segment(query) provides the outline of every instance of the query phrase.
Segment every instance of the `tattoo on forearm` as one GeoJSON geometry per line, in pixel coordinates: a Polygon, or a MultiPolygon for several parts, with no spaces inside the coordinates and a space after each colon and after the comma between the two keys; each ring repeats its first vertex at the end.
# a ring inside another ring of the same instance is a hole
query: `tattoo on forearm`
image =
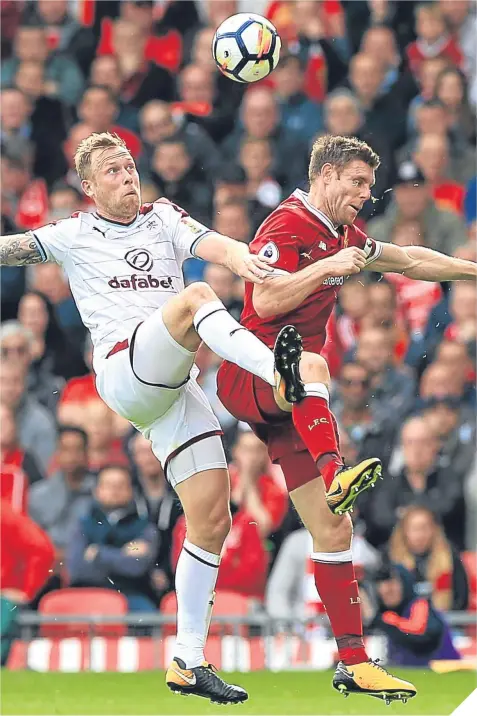
{"type": "Polygon", "coordinates": [[[0,238],[0,266],[22,266],[40,263],[46,260],[43,249],[35,237],[31,233],[27,232],[28,233],[6,236],[0,238]]]}

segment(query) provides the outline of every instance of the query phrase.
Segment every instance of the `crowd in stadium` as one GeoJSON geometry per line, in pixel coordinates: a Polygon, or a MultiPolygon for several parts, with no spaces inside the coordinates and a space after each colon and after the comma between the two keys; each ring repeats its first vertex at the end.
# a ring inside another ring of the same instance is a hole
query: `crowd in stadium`
{"type": "MultiPolygon", "coordinates": [[[[34,2],[2,2],[1,128],[2,234],[22,232],[90,208],[74,170],[73,156],[78,143],[92,132],[114,131],[127,142],[139,169],[144,203],[163,195],[218,232],[248,243],[265,217],[296,187],[307,188],[307,163],[312,140],[324,133],[358,136],[382,157],[373,197],[356,222],[378,241],[422,245],[475,262],[477,258],[475,115],[477,101],[475,4],[468,0],[425,2],[304,0],[101,1],[38,0],[34,2]],[[264,13],[276,26],[284,43],[279,68],[256,87],[230,81],[218,72],[210,52],[214,31],[223,19],[241,10],[264,13]]],[[[373,455],[383,460],[384,481],[362,498],[355,513],[354,558],[363,575],[381,574],[383,559],[402,565],[412,574],[418,594],[432,595],[435,606],[443,611],[467,610],[476,594],[468,552],[474,549],[477,526],[477,471],[475,453],[477,287],[472,282],[441,284],[367,273],[346,280],[329,325],[325,351],[333,379],[332,408],[339,422],[342,454],[349,464],[373,455]]],[[[23,601],[35,608],[44,592],[67,585],[96,586],[122,591],[132,611],[155,611],[173,586],[174,570],[186,529],[179,504],[148,441],[98,399],[91,367],[91,348],[61,269],[56,263],[1,270],[1,495],[19,513],[28,514],[54,545],[55,559],[48,582],[37,595],[26,587],[23,601]]],[[[232,529],[225,546],[216,589],[249,596],[276,618],[305,615],[316,598],[307,587],[309,538],[292,509],[279,470],[269,462],[265,445],[225,410],[216,396],[216,374],[221,360],[203,345],[198,354],[199,381],[220,420],[230,461],[232,529]]],[[[240,317],[244,285],[228,269],[192,259],[185,266],[186,281],[206,280],[236,319],[240,317]]],[[[14,550],[14,530],[5,535],[14,550]]]]}

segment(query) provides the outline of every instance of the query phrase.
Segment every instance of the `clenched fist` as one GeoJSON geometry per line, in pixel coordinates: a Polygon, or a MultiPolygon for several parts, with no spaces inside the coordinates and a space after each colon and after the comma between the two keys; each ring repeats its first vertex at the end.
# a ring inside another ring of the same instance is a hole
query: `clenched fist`
{"type": "Polygon", "coordinates": [[[334,277],[347,276],[358,273],[363,270],[366,264],[366,255],[364,250],[354,247],[349,247],[339,251],[339,252],[322,260],[321,264],[326,266],[328,277],[334,277]]]}

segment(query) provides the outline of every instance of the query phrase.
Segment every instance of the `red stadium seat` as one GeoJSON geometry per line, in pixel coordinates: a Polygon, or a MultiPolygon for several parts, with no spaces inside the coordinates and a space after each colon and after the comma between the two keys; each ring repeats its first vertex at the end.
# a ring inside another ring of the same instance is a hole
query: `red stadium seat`
{"type": "MultiPolygon", "coordinates": [[[[41,600],[39,606],[39,613],[43,615],[68,616],[81,615],[101,616],[126,615],[128,611],[128,604],[125,596],[112,590],[97,588],[67,588],[47,593],[41,600]]],[[[41,626],[40,634],[44,637],[65,637],[90,635],[99,636],[122,636],[126,634],[127,627],[119,622],[89,626],[85,623],[58,624],[53,621],[41,626]]]]}
{"type": "MultiPolygon", "coordinates": [[[[218,591],[216,595],[213,612],[214,616],[230,617],[245,616],[249,614],[250,610],[250,602],[248,598],[236,593],[224,591],[218,591]]],[[[176,613],[177,605],[176,594],[172,592],[163,597],[160,608],[161,613],[167,615],[176,613]]],[[[217,635],[234,634],[234,627],[223,624],[212,624],[209,632],[210,636],[217,635]]],[[[175,632],[175,626],[169,625],[164,628],[164,635],[169,635],[175,632]]],[[[247,629],[240,626],[236,633],[243,635],[247,634],[247,629]]]]}
{"type": "Polygon", "coordinates": [[[469,611],[477,611],[477,553],[472,551],[466,551],[461,554],[461,559],[466,571],[469,587],[469,603],[468,607],[469,611]]]}

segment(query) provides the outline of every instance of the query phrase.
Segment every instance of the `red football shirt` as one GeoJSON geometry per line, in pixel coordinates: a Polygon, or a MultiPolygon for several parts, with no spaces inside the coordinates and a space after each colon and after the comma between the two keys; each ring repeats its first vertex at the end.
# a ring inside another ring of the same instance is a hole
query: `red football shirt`
{"type": "MultiPolygon", "coordinates": [[[[265,256],[273,261],[272,265],[283,273],[294,273],[329,256],[348,246],[355,246],[366,251],[369,263],[380,256],[382,247],[355,226],[335,228],[327,216],[310,204],[306,193],[298,189],[271,213],[259,228],[250,246],[251,252],[265,256]]],[[[244,306],[240,322],[270,347],[274,344],[278,332],[284,325],[293,324],[301,334],[305,350],[320,353],[326,338],[326,325],[336,302],[339,290],[344,282],[344,277],[333,277],[326,280],[295,309],[285,314],[263,319],[258,316],[253,305],[253,284],[246,283],[244,306]]]]}

